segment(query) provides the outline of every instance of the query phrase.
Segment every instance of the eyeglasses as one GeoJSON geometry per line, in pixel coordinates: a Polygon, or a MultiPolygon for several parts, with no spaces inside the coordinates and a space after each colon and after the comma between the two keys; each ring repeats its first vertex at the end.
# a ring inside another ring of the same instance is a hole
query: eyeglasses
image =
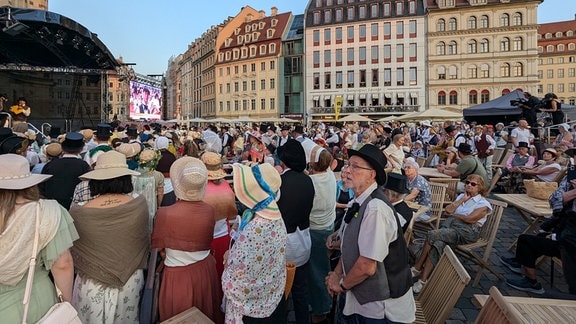
{"type": "Polygon", "coordinates": [[[474,187],[475,187],[479,184],[471,181],[465,181],[466,186],[467,185],[470,185],[474,187]]]}
{"type": "Polygon", "coordinates": [[[364,167],[354,164],[348,164],[343,167],[343,168],[347,168],[352,171],[355,171],[359,169],[366,170],[375,170],[373,169],[368,167],[364,167]]]}

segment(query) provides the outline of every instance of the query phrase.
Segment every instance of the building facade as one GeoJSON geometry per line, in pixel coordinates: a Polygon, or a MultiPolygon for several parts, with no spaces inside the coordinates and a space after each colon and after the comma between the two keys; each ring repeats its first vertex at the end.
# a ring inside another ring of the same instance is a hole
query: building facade
{"type": "Polygon", "coordinates": [[[542,24],[538,27],[538,51],[540,56],[538,60],[538,77],[540,80],[538,87],[538,96],[542,97],[547,93],[555,93],[561,101],[572,105],[576,105],[576,17],[575,20],[542,24]]]}
{"type": "Polygon", "coordinates": [[[425,44],[426,30],[424,4],[421,0],[371,1],[312,0],[306,10],[306,27],[305,31],[306,57],[306,106],[312,119],[333,119],[335,103],[340,101],[342,106],[340,113],[344,115],[353,112],[382,117],[422,110],[426,107],[425,81],[426,77],[426,49],[425,44]]]}
{"type": "Polygon", "coordinates": [[[229,23],[226,32],[222,31],[219,36],[224,36],[222,43],[218,42],[216,69],[217,99],[217,117],[234,118],[247,116],[258,118],[279,116],[279,84],[280,72],[279,65],[282,52],[282,42],[286,37],[292,17],[290,12],[278,14],[276,7],[272,7],[269,17],[263,11],[234,18],[232,22],[243,21],[235,27],[229,23]]]}
{"type": "Polygon", "coordinates": [[[282,43],[282,55],[279,62],[279,86],[280,94],[279,99],[280,117],[285,117],[293,119],[302,119],[306,112],[304,102],[304,15],[295,15],[292,20],[286,38],[282,43]]]}
{"type": "Polygon", "coordinates": [[[166,74],[166,107],[167,115],[172,116],[176,116],[180,115],[184,119],[188,118],[189,116],[183,112],[181,102],[182,95],[181,94],[182,85],[181,72],[181,62],[183,55],[181,54],[174,57],[171,57],[168,62],[168,68],[166,74]]]}
{"type": "Polygon", "coordinates": [[[19,8],[26,8],[42,10],[48,10],[48,0],[0,0],[0,6],[9,6],[19,8]]]}
{"type": "Polygon", "coordinates": [[[427,0],[428,12],[428,88],[430,108],[446,108],[461,110],[494,99],[515,89],[536,92],[538,85],[537,10],[540,0],[427,0]]]}

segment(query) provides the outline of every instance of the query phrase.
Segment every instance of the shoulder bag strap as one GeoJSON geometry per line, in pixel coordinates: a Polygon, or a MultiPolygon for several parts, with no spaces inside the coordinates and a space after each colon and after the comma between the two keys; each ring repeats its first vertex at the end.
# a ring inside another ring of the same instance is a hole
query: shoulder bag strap
{"type": "Polygon", "coordinates": [[[24,311],[22,319],[22,324],[26,324],[29,307],[30,296],[31,294],[37,255],[38,250],[39,236],[39,224],[40,220],[39,216],[40,210],[40,204],[41,203],[37,202],[35,220],[35,235],[32,255],[30,261],[27,279],[24,297],[23,300],[24,307],[24,311]]]}

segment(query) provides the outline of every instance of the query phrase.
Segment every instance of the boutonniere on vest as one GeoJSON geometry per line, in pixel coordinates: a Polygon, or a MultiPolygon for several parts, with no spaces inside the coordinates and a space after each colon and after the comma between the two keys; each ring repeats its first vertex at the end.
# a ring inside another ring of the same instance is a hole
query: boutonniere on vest
{"type": "Polygon", "coordinates": [[[344,217],[344,220],[347,225],[353,217],[356,218],[358,217],[360,205],[359,204],[355,202],[351,207],[349,207],[344,217]]]}

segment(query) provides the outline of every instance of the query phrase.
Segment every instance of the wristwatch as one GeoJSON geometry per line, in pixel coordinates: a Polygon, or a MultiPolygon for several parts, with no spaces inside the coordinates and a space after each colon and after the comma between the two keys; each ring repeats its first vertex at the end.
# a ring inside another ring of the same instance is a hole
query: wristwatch
{"type": "Polygon", "coordinates": [[[342,290],[343,291],[347,291],[348,289],[344,287],[343,282],[344,278],[341,278],[339,284],[339,285],[342,290]]]}

